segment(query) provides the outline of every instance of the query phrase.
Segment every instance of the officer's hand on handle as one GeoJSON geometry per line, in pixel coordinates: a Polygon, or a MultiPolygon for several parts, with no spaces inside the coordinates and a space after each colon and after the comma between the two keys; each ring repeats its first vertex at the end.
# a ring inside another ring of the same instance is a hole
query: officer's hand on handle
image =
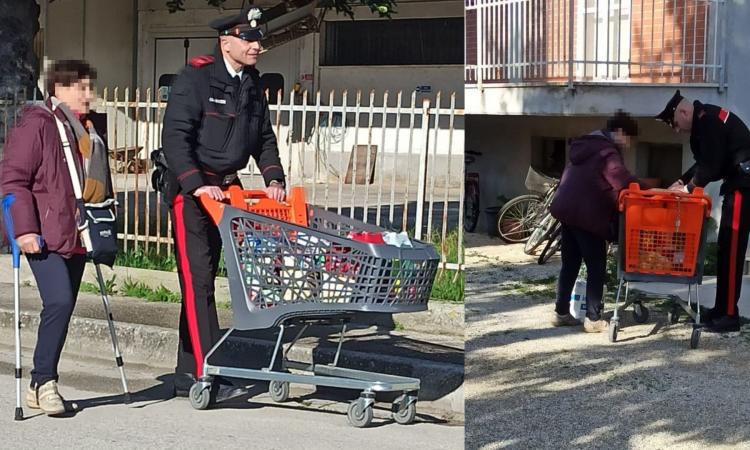
{"type": "Polygon", "coordinates": [[[211,186],[207,185],[196,189],[193,193],[194,196],[199,197],[204,194],[208,195],[212,199],[218,201],[222,201],[225,197],[225,196],[221,188],[217,186],[211,186]]]}
{"type": "Polygon", "coordinates": [[[17,243],[23,253],[28,254],[36,254],[41,253],[41,251],[39,235],[34,233],[30,233],[21,236],[17,238],[17,243]]]}
{"type": "Polygon", "coordinates": [[[283,202],[286,198],[286,193],[284,188],[282,184],[276,183],[272,183],[263,190],[269,198],[275,200],[279,202],[283,202]]]}
{"type": "Polygon", "coordinates": [[[673,183],[673,184],[669,186],[668,190],[673,191],[685,192],[685,187],[683,182],[681,181],[683,180],[678,179],[678,180],[673,183]]]}

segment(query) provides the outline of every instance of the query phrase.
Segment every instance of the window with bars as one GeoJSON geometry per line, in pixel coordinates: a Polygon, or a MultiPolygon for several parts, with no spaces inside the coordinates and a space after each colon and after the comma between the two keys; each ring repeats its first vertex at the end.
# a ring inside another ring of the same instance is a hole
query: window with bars
{"type": "Polygon", "coordinates": [[[321,66],[397,65],[464,65],[464,17],[451,18],[407,19],[352,21],[330,21],[325,23],[321,66]]]}

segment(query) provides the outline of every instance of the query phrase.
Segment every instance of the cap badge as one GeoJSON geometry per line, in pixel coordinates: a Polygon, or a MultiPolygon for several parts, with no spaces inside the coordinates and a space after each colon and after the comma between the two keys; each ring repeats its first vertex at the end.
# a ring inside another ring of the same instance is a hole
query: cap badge
{"type": "Polygon", "coordinates": [[[250,26],[254,28],[257,27],[257,20],[261,18],[262,14],[259,8],[253,8],[248,11],[247,18],[250,24],[250,26]]]}

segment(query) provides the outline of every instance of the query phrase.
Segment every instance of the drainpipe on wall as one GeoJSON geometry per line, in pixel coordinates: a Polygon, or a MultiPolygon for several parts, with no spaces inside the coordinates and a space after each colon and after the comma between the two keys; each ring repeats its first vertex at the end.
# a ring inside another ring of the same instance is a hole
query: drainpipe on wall
{"type": "Polygon", "coordinates": [[[41,0],[39,3],[40,7],[40,11],[42,31],[42,53],[39,57],[39,74],[37,82],[37,88],[42,95],[46,95],[46,78],[45,74],[48,63],[48,16],[49,0],[41,0]]]}
{"type": "Polygon", "coordinates": [[[139,31],[140,25],[139,23],[138,0],[132,0],[133,6],[132,12],[133,16],[133,27],[132,31],[133,35],[132,40],[132,59],[131,86],[136,86],[138,79],[138,55],[139,31]]]}
{"type": "Polygon", "coordinates": [[[82,41],[81,45],[82,59],[86,61],[86,30],[87,28],[86,23],[87,9],[86,7],[87,1],[83,0],[82,5],[82,41]]]}
{"type": "Polygon", "coordinates": [[[574,64],[573,66],[574,54],[574,28],[573,24],[575,16],[574,15],[574,0],[569,0],[569,19],[568,26],[569,30],[568,63],[569,76],[568,85],[567,89],[571,91],[574,90],[573,78],[574,64]]]}

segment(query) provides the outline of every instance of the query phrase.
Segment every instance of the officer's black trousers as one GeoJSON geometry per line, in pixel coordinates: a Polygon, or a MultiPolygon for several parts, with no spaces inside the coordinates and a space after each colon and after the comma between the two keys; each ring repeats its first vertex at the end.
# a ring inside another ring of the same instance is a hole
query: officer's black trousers
{"type": "Polygon", "coordinates": [[[745,257],[750,229],[750,189],[744,188],[727,192],[723,198],[721,222],[719,227],[718,242],[717,283],[716,302],[711,317],[727,316],[734,317],[738,315],[738,302],[740,295],[745,257]]]}
{"type": "Polygon", "coordinates": [[[203,375],[203,358],[217,341],[220,333],[216,309],[214,291],[214,283],[217,272],[222,245],[218,229],[205,211],[196,197],[180,193],[175,198],[172,210],[172,214],[178,271],[182,294],[182,304],[179,329],[179,344],[176,373],[191,373],[197,378],[203,375]]]}

